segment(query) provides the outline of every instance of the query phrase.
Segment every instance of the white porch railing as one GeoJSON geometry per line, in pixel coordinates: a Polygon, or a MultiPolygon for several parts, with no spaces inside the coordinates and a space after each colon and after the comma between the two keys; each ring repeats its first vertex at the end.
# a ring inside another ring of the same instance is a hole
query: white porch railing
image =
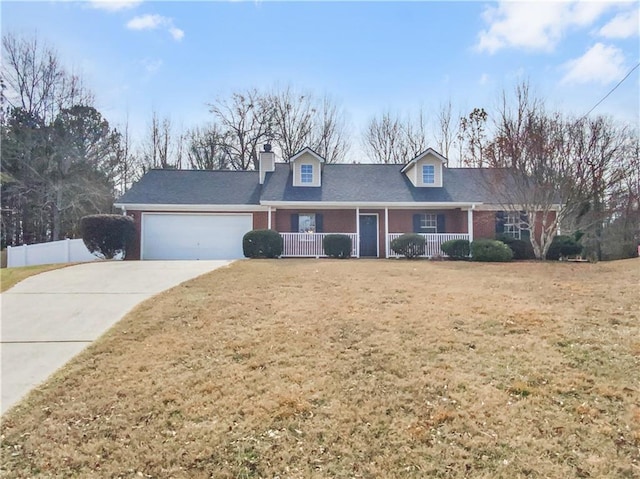
{"type": "MultiPolygon", "coordinates": [[[[425,237],[426,242],[425,245],[425,253],[422,257],[446,256],[439,247],[446,241],[460,239],[469,240],[469,234],[459,233],[445,233],[425,234],[421,233],[421,236],[425,237]]],[[[389,233],[387,239],[387,246],[388,256],[391,258],[397,258],[402,256],[394,252],[390,247],[392,240],[402,236],[403,233],[389,233]]]]}
{"type": "Polygon", "coordinates": [[[323,248],[323,240],[326,235],[331,234],[344,234],[351,237],[352,243],[352,248],[351,257],[357,257],[358,237],[357,233],[280,233],[283,239],[283,252],[282,257],[326,257],[323,248]]]}

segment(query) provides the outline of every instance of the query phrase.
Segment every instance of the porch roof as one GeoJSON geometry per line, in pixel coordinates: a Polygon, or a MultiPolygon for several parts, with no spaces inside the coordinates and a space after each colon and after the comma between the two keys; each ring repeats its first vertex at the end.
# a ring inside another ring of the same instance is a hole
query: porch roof
{"type": "Polygon", "coordinates": [[[277,164],[274,172],[267,174],[261,197],[262,202],[300,202],[369,203],[491,203],[496,201],[485,186],[486,178],[482,175],[493,174],[489,169],[443,168],[443,187],[414,187],[401,171],[403,165],[355,164],[328,164],[323,167],[321,187],[293,187],[291,179],[292,172],[287,164],[277,164]]]}

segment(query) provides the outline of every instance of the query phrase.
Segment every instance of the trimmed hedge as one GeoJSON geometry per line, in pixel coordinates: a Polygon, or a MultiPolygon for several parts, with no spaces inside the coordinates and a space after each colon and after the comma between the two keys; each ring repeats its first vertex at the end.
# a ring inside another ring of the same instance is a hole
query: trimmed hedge
{"type": "Polygon", "coordinates": [[[482,239],[471,242],[471,256],[474,261],[491,262],[506,262],[511,261],[513,254],[512,250],[505,244],[497,240],[482,239]]]}
{"type": "Polygon", "coordinates": [[[391,249],[396,253],[404,256],[408,259],[412,259],[425,254],[426,249],[425,246],[426,241],[424,237],[415,233],[407,233],[391,241],[391,249]]]}
{"type": "Polygon", "coordinates": [[[95,215],[89,215],[81,218],[80,223],[80,230],[83,241],[89,251],[95,255],[107,259],[111,259],[121,253],[123,257],[126,257],[126,251],[131,248],[135,241],[136,234],[136,230],[134,222],[132,218],[128,216],[108,214],[99,214],[95,215]]]}
{"type": "Polygon", "coordinates": [[[252,258],[275,258],[281,256],[283,249],[283,240],[281,235],[276,231],[268,229],[263,229],[259,230],[252,230],[245,234],[243,238],[243,253],[245,257],[252,258]]]}
{"type": "Polygon", "coordinates": [[[582,253],[582,247],[573,237],[564,235],[559,235],[554,237],[546,255],[546,259],[551,260],[558,260],[562,257],[575,256],[582,253]]]}
{"type": "Polygon", "coordinates": [[[527,240],[517,239],[512,237],[508,235],[499,235],[496,239],[506,244],[512,250],[513,254],[513,259],[518,260],[535,259],[535,255],[531,243],[527,240]]]}
{"type": "Polygon", "coordinates": [[[455,260],[459,260],[468,259],[470,252],[470,241],[463,239],[456,239],[443,242],[440,247],[443,252],[450,258],[455,260]]]}
{"type": "Polygon", "coordinates": [[[330,257],[343,259],[351,257],[352,245],[352,241],[350,236],[342,234],[328,234],[323,239],[323,249],[325,254],[330,257]]]}

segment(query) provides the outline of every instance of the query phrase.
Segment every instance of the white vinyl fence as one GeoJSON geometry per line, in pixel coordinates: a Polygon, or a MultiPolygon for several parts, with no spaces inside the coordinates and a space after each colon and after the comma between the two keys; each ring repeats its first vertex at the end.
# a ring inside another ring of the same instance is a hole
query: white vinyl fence
{"type": "Polygon", "coordinates": [[[36,244],[13,247],[7,246],[7,267],[15,267],[55,263],[86,262],[93,261],[99,259],[88,251],[82,239],[65,239],[65,240],[36,244]]]}

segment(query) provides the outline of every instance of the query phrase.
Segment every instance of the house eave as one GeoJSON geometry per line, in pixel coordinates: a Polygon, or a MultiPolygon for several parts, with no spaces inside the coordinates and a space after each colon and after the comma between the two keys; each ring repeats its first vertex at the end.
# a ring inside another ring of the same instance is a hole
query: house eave
{"type": "Polygon", "coordinates": [[[313,201],[261,201],[261,205],[278,208],[301,208],[334,209],[357,208],[382,209],[386,208],[393,209],[410,209],[439,208],[443,209],[462,208],[472,208],[482,203],[478,202],[363,202],[332,202],[328,201],[324,202],[313,201]]]}
{"type": "Polygon", "coordinates": [[[209,212],[220,211],[229,212],[240,211],[268,211],[268,207],[257,204],[244,205],[232,204],[227,205],[223,204],[148,204],[140,203],[136,204],[128,203],[115,203],[114,207],[121,208],[128,210],[143,211],[205,211],[209,212]]]}
{"type": "MultiPolygon", "coordinates": [[[[478,203],[479,207],[478,208],[479,211],[500,211],[504,210],[517,211],[525,211],[529,209],[525,205],[517,204],[513,204],[507,205],[503,203],[478,203]]],[[[552,204],[547,207],[549,211],[560,211],[563,207],[559,204],[552,204]]],[[[536,208],[536,211],[540,211],[540,208],[536,208]]]]}
{"type": "Polygon", "coordinates": [[[320,163],[325,163],[326,161],[321,155],[309,147],[306,147],[292,155],[289,159],[289,163],[293,163],[300,157],[304,154],[307,153],[311,154],[314,157],[320,161],[320,163]]]}

